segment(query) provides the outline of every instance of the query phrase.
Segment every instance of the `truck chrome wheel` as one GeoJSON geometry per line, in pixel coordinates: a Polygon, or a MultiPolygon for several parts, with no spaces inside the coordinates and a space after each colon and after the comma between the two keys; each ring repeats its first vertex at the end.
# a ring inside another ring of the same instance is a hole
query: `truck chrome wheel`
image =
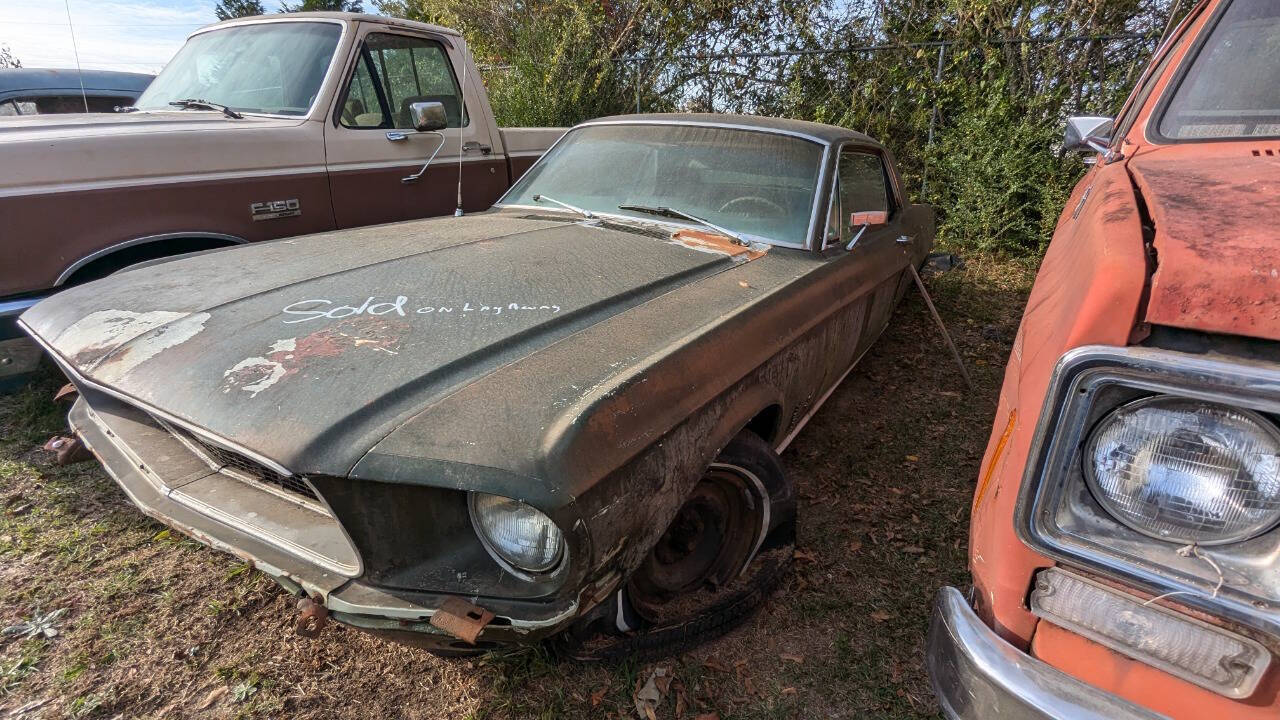
{"type": "Polygon", "coordinates": [[[769,499],[760,480],[748,469],[725,463],[713,463],[687,499],[666,531],[630,580],[629,595],[634,607],[648,621],[658,623],[669,622],[672,609],[685,616],[695,609],[677,600],[703,589],[710,595],[736,578],[751,558],[767,525],[769,499]]]}

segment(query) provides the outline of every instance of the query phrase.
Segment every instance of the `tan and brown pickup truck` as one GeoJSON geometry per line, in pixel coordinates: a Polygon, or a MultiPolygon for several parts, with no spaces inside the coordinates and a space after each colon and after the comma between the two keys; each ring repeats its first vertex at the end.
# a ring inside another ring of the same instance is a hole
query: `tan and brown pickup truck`
{"type": "Polygon", "coordinates": [[[16,335],[13,318],[58,288],[102,277],[124,267],[156,258],[249,242],[452,213],[460,200],[465,211],[486,209],[563,133],[563,128],[499,129],[480,77],[458,32],[441,27],[380,16],[340,13],[297,13],[226,21],[196,31],[132,107],[110,113],[0,118],[0,350],[16,335]],[[443,104],[448,125],[439,133],[415,133],[409,108],[424,101],[443,104]],[[409,181],[425,164],[439,147],[425,172],[409,181]]]}

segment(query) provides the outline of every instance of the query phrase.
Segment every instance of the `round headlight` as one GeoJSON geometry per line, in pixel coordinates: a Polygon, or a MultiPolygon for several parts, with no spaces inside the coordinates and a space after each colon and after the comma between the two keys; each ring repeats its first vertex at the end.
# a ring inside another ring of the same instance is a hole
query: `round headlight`
{"type": "Polygon", "coordinates": [[[1159,395],[1123,405],[1101,420],[1086,442],[1084,454],[1085,476],[1097,500],[1119,521],[1140,532],[1163,540],[1210,545],[1238,541],[1257,535],[1280,522],[1280,431],[1259,414],[1239,408],[1159,395]]]}
{"type": "Polygon", "coordinates": [[[478,535],[489,552],[502,564],[508,564],[519,570],[538,573],[550,571],[559,563],[564,551],[563,536],[558,527],[544,514],[519,500],[483,493],[471,493],[469,499],[470,514],[478,535]]]}

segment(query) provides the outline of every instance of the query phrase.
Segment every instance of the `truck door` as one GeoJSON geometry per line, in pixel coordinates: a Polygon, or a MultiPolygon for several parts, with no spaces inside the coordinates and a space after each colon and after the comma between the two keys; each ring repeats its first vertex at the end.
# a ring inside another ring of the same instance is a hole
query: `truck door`
{"type": "Polygon", "coordinates": [[[471,211],[486,209],[506,188],[505,160],[498,154],[482,109],[473,107],[476,101],[470,91],[464,102],[455,66],[465,61],[447,36],[435,37],[394,32],[387,28],[366,27],[355,57],[349,62],[344,85],[340,88],[335,111],[326,124],[326,156],[336,223],[339,229],[453,213],[456,205],[458,179],[461,171],[464,209],[471,211]],[[414,132],[409,105],[423,100],[443,103],[449,124],[440,134],[414,132]],[[439,146],[439,151],[425,172],[415,181],[404,180],[419,171],[439,146]]]}

